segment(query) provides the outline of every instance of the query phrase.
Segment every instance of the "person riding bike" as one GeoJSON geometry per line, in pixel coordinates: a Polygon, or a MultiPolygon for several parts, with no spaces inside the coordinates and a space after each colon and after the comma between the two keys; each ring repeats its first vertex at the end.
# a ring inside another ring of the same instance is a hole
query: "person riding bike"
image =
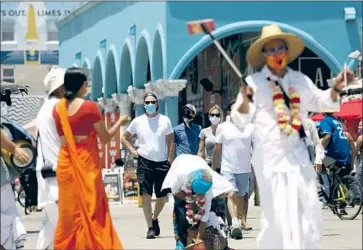
{"type": "MultiPolygon", "coordinates": [[[[355,151],[354,144],[350,135],[344,131],[343,125],[338,119],[333,116],[333,113],[328,113],[324,113],[324,118],[320,124],[320,128],[322,135],[322,144],[325,149],[325,155],[335,160],[335,166],[338,171],[338,176],[342,177],[350,174],[353,169],[355,155],[355,151]]],[[[345,206],[340,206],[340,213],[347,214],[345,210],[345,206]]]]}

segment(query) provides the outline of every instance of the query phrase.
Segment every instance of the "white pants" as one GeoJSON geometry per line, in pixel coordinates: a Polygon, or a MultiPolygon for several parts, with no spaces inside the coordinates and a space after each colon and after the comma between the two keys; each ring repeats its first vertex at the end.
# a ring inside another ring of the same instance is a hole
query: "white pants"
{"type": "Polygon", "coordinates": [[[26,231],[19,214],[16,205],[14,194],[10,182],[1,187],[1,245],[6,249],[16,249],[23,248],[26,237],[26,231]]]}
{"type": "Polygon", "coordinates": [[[323,236],[322,221],[322,214],[321,205],[318,199],[316,178],[316,174],[312,166],[302,167],[295,164],[295,170],[288,172],[275,172],[266,170],[260,171],[256,171],[256,175],[260,191],[262,215],[261,218],[261,231],[257,238],[258,247],[262,249],[318,249],[323,236]]]}
{"type": "Polygon", "coordinates": [[[41,171],[37,170],[38,192],[38,208],[42,209],[45,213],[45,218],[42,222],[41,228],[39,232],[38,240],[36,248],[40,250],[49,249],[53,249],[54,235],[58,220],[59,213],[58,209],[58,205],[56,204],[56,200],[58,200],[58,186],[56,178],[50,178],[44,179],[41,174],[41,171]]]}
{"type": "Polygon", "coordinates": [[[45,218],[42,222],[42,226],[39,232],[39,235],[36,249],[44,250],[45,249],[53,249],[53,245],[54,235],[58,220],[58,205],[55,203],[50,203],[45,206],[43,210],[44,210],[45,214],[45,218]]]}

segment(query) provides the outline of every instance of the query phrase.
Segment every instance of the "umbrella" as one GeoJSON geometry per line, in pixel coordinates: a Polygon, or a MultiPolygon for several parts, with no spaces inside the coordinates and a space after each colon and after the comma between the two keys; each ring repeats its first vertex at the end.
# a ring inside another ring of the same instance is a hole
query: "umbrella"
{"type": "MultiPolygon", "coordinates": [[[[352,100],[341,104],[339,112],[334,113],[334,116],[344,120],[358,119],[362,119],[362,104],[363,106],[362,100],[352,100]]],[[[318,113],[314,115],[310,118],[314,121],[320,121],[325,117],[320,113],[318,113]]]]}
{"type": "Polygon", "coordinates": [[[340,111],[334,114],[341,119],[347,119],[345,120],[352,119],[362,119],[362,100],[354,100],[343,103],[342,106],[341,104],[340,111]]]}

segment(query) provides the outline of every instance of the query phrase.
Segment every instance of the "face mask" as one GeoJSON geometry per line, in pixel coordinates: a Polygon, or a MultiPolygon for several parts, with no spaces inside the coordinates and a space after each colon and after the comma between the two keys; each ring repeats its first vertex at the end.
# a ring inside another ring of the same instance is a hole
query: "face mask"
{"type": "Polygon", "coordinates": [[[283,53],[278,55],[268,55],[266,58],[266,64],[273,69],[278,71],[283,69],[287,66],[288,58],[288,53],[286,52],[283,53]]]}
{"type": "Polygon", "coordinates": [[[148,114],[152,114],[156,112],[156,105],[151,103],[149,104],[144,105],[145,110],[148,114]]]}
{"type": "Polygon", "coordinates": [[[216,125],[219,124],[220,120],[220,118],[216,117],[210,117],[209,119],[212,125],[216,125]]]}

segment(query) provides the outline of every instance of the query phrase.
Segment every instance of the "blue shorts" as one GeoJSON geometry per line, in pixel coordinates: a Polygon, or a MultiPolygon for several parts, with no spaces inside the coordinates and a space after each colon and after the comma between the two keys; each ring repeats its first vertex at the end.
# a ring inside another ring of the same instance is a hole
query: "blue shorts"
{"type": "Polygon", "coordinates": [[[254,177],[252,172],[248,173],[236,174],[229,172],[223,172],[222,170],[221,174],[238,190],[238,196],[242,197],[246,195],[247,194],[249,199],[252,194],[254,190],[254,177]]]}

